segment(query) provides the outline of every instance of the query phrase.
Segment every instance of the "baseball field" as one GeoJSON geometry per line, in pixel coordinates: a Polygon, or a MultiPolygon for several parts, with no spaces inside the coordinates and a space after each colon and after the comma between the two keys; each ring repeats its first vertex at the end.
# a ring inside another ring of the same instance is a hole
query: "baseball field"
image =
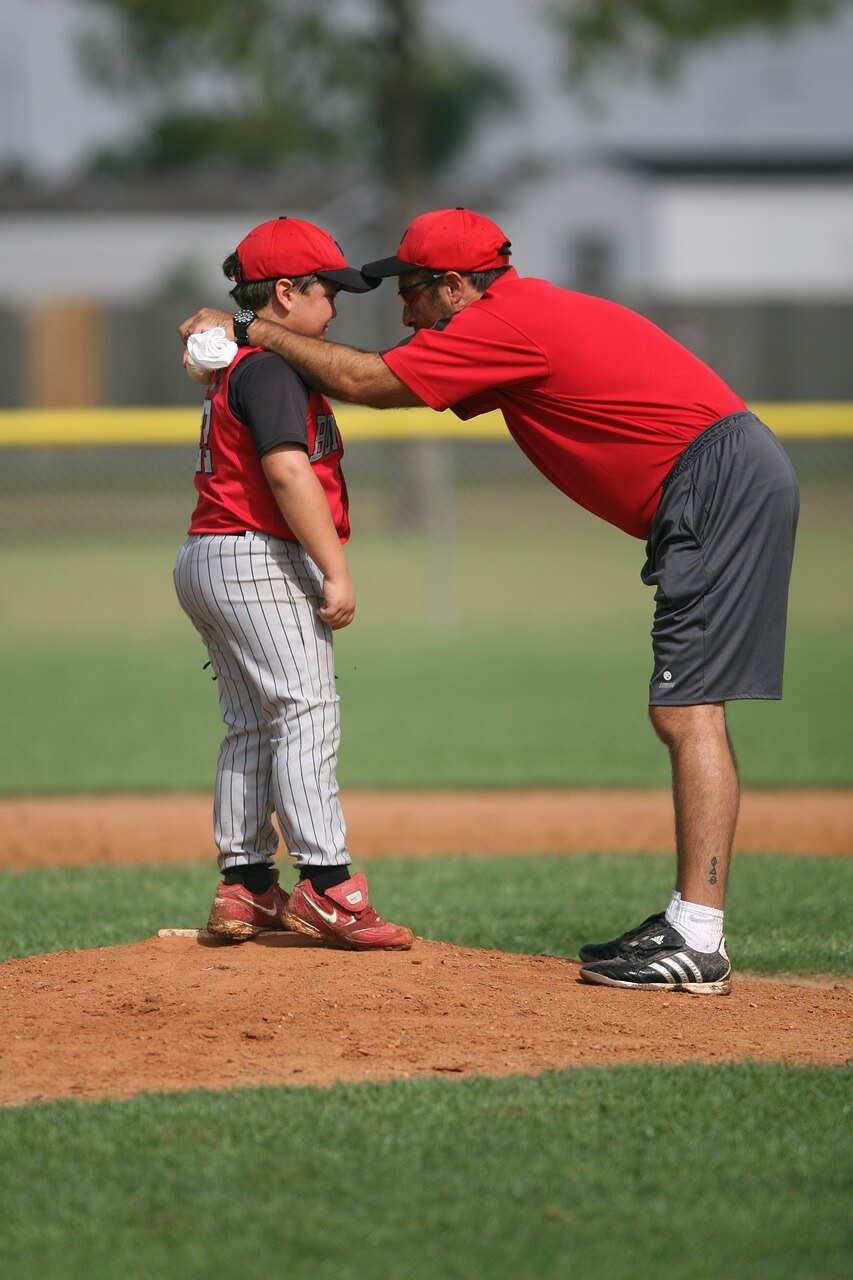
{"type": "Polygon", "coordinates": [[[577,981],[577,946],[612,935],[665,902],[672,878],[666,759],[645,721],[650,598],[638,579],[642,547],[578,511],[498,452],[483,463],[459,450],[451,485],[416,520],[394,509],[390,495],[408,475],[375,476],[375,458],[352,449],[353,570],[360,593],[357,623],[336,641],[344,739],[340,773],[354,856],[383,912],[419,935],[411,953],[348,955],[281,933],[238,947],[158,931],[203,926],[214,884],[209,798],[220,721],[203,649],[173,599],[169,574],[188,508],[184,451],[116,451],[18,451],[2,472],[0,824],[0,1026],[0,1154],[4,1274],[17,1278],[258,1276],[561,1277],[577,1270],[617,1278],[676,1265],[693,1277],[804,1278],[845,1274],[850,1264],[850,913],[853,825],[850,646],[853,458],[845,444],[799,451],[804,510],[792,595],[785,702],[734,706],[731,724],[746,789],[726,922],[736,981],[731,997],[702,999],[585,987],[577,981]]]}

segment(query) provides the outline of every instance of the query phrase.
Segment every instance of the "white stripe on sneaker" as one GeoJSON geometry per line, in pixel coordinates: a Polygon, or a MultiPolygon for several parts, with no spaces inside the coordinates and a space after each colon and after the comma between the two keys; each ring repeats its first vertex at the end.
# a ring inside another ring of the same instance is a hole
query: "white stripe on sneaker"
{"type": "Polygon", "coordinates": [[[698,966],[694,963],[690,957],[685,954],[680,954],[679,959],[680,963],[690,970],[697,982],[703,981],[703,976],[698,966]]]}
{"type": "Polygon", "coordinates": [[[267,907],[254,899],[241,894],[236,896],[239,901],[253,909],[261,912],[269,917],[275,917],[278,913],[277,907],[267,907]]]}
{"type": "Polygon", "coordinates": [[[683,965],[683,957],[680,953],[678,957],[667,957],[666,963],[670,965],[679,982],[689,982],[692,976],[683,965]]]}
{"type": "Polygon", "coordinates": [[[655,971],[666,979],[669,984],[673,984],[674,979],[670,969],[666,968],[663,962],[652,962],[649,966],[649,968],[655,971]]]}

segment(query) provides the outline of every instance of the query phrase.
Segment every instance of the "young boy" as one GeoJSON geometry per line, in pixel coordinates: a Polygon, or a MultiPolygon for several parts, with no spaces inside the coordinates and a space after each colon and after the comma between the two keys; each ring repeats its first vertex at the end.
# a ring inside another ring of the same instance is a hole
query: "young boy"
{"type": "Polygon", "coordinates": [[[308,387],[282,358],[248,344],[245,330],[257,314],[304,336],[323,337],[334,315],[337,291],[365,292],[373,285],[349,265],[333,237],[312,223],[282,217],[254,228],[222,265],[234,285],[236,354],[228,366],[213,373],[205,397],[195,485],[199,495],[187,538],[178,554],[174,576],[178,600],[205,642],[218,685],[220,706],[227,731],[218,754],[213,825],[222,875],[208,919],[207,931],[240,942],[267,928],[294,929],[337,947],[406,950],[413,942],[411,930],[383,919],[371,906],[365,874],[352,875],[336,775],[340,717],[334,679],[332,631],[349,625],[355,613],[355,595],[343,546],[350,534],[347,492],[340,465],[343,449],[332,409],[322,395],[308,387]],[[272,811],[300,875],[289,896],[280,886],[272,861],[279,843],[272,811]]]}

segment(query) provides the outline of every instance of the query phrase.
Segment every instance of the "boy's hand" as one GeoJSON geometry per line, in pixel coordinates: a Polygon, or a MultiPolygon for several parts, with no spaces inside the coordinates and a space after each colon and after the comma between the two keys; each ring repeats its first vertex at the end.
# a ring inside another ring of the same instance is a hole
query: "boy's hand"
{"type": "Polygon", "coordinates": [[[183,366],[186,372],[193,381],[201,385],[208,385],[213,377],[213,371],[208,371],[200,370],[194,365],[190,359],[187,351],[185,350],[182,357],[183,366]]]}
{"type": "Polygon", "coordinates": [[[355,590],[349,574],[336,577],[325,576],[323,589],[324,599],[323,604],[317,611],[319,618],[333,630],[343,629],[352,622],[355,611],[355,590]]]}

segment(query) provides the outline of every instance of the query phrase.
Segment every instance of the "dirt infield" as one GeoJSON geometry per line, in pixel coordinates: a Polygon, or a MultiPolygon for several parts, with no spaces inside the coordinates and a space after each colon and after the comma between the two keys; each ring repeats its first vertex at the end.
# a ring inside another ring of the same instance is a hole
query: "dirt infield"
{"type": "MultiPolygon", "coordinates": [[[[532,1074],[545,1069],[629,1061],[671,1062],[757,1059],[834,1065],[850,1058],[853,983],[809,980],[774,981],[736,976],[733,995],[722,998],[613,990],[579,983],[576,964],[552,957],[511,955],[417,940],[412,952],[358,955],[330,950],[292,934],[268,934],[242,947],[185,937],[156,938],[130,945],[29,957],[0,964],[0,1103],[19,1104],[44,1099],[126,1097],[145,1091],[269,1084],[319,1084],[433,1075],[532,1074]]],[[[354,855],[366,856],[641,850],[672,848],[669,794],[657,792],[525,792],[351,794],[344,797],[354,855]]],[[[208,796],[126,797],[0,800],[0,868],[212,859],[208,796]]],[[[758,792],[745,795],[737,847],[817,855],[853,853],[853,792],[758,792]]],[[[200,925],[198,921],[163,921],[164,925],[200,925]]]]}
{"type": "MultiPolygon", "coordinates": [[[[670,793],[656,790],[603,791],[599,790],[546,791],[526,790],[487,792],[389,792],[355,791],[342,795],[353,856],[430,856],[455,853],[506,854],[553,852],[664,850],[673,848],[673,823],[670,793]]],[[[0,799],[0,868],[133,862],[170,863],[213,858],[211,799],[207,795],[60,797],[0,799]]],[[[800,854],[853,854],[853,791],[748,791],[744,793],[735,849],[800,854]]]]}

